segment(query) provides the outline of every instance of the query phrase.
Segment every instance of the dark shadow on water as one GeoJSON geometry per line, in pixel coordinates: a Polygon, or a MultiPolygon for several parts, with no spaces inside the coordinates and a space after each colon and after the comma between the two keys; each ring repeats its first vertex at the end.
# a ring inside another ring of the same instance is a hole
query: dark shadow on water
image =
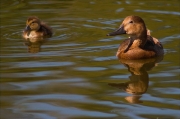
{"type": "Polygon", "coordinates": [[[122,83],[108,83],[108,85],[121,89],[130,94],[133,94],[130,96],[124,98],[130,103],[142,103],[142,101],[140,99],[145,92],[147,91],[149,82],[149,76],[147,71],[150,71],[153,67],[157,66],[158,62],[162,61],[163,59],[163,57],[159,57],[155,58],[140,60],[128,60],[120,59],[120,62],[126,66],[131,74],[129,77],[130,80],[126,82],[122,83]]]}

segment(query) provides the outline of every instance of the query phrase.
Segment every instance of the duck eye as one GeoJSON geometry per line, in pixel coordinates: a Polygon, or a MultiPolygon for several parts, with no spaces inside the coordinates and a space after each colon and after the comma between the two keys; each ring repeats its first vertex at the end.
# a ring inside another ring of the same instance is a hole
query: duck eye
{"type": "Polygon", "coordinates": [[[133,23],[133,21],[128,22],[131,23],[133,23]]]}

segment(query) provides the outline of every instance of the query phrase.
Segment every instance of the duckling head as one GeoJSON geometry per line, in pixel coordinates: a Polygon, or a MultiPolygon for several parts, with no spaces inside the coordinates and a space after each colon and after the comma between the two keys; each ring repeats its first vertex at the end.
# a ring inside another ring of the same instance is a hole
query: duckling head
{"type": "Polygon", "coordinates": [[[26,30],[31,31],[38,31],[40,29],[40,25],[41,23],[40,19],[34,16],[30,17],[29,17],[26,22],[26,30]]]}
{"type": "Polygon", "coordinates": [[[145,24],[143,20],[143,19],[138,16],[127,16],[122,23],[119,28],[115,31],[108,34],[106,35],[111,36],[112,36],[124,34],[128,34],[132,37],[137,37],[135,38],[140,37],[142,37],[140,36],[144,34],[146,35],[147,33],[145,24]]]}

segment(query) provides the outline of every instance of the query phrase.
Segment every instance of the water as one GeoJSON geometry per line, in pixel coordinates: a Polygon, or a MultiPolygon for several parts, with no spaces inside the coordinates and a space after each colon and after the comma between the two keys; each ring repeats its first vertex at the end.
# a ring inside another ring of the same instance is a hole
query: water
{"type": "Polygon", "coordinates": [[[1,37],[0,41],[1,61],[1,81],[0,85],[1,93],[1,104],[0,117],[4,119],[96,119],[100,118],[107,119],[180,119],[180,103],[179,99],[180,95],[179,71],[179,41],[180,37],[179,30],[179,17],[180,13],[179,8],[180,4],[178,0],[166,1],[156,0],[158,1],[146,1],[138,0],[134,1],[128,0],[124,1],[112,0],[101,1],[95,0],[46,0],[34,1],[15,0],[13,1],[1,1],[1,37]],[[129,15],[137,15],[142,17],[146,23],[147,27],[152,31],[152,35],[160,40],[164,46],[165,54],[163,58],[157,59],[151,59],[143,61],[119,61],[115,56],[117,49],[119,45],[127,35],[112,37],[107,37],[106,34],[116,29],[124,18],[129,15]],[[25,41],[21,36],[22,31],[25,27],[25,20],[32,15],[37,16],[52,27],[54,32],[53,37],[39,42],[33,42],[25,41]],[[130,89],[126,88],[128,84],[130,89]],[[132,93],[137,95],[129,94],[132,93]]]}

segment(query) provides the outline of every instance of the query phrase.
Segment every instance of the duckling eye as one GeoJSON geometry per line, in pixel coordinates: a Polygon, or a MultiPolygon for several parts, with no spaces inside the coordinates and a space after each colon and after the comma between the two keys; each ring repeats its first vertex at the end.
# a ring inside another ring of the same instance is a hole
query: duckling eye
{"type": "Polygon", "coordinates": [[[133,21],[128,22],[131,23],[133,23],[133,21]]]}

